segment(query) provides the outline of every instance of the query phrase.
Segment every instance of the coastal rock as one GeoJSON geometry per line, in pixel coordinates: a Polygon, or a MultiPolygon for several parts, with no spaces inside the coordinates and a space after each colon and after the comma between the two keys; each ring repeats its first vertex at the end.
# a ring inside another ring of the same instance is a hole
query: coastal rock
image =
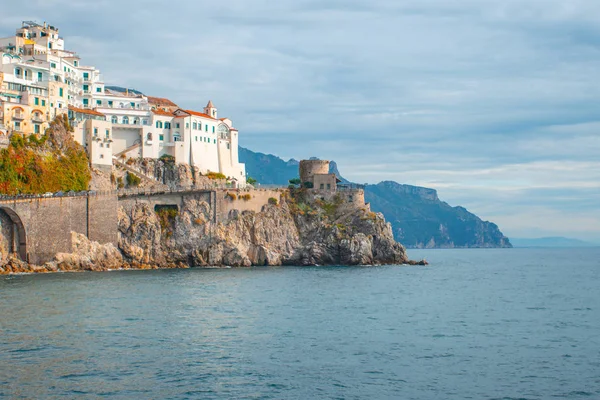
{"type": "Polygon", "coordinates": [[[120,268],[123,263],[123,258],[120,251],[114,245],[110,244],[101,245],[97,242],[92,242],[83,235],[73,232],[72,233],[73,252],[68,254],[64,253],[60,253],[55,256],[55,260],[51,263],[46,264],[43,268],[47,270],[51,270],[55,268],[65,271],[81,271],[85,270],[100,271],[120,268]]]}
{"type": "Polygon", "coordinates": [[[185,199],[179,211],[160,215],[145,203],[135,203],[122,207],[119,211],[119,247],[128,262],[158,265],[176,264],[180,263],[195,267],[214,266],[233,266],[237,267],[291,265],[348,265],[403,264],[408,262],[404,247],[394,241],[391,227],[380,214],[371,213],[366,207],[358,207],[354,205],[328,204],[283,196],[280,204],[265,204],[260,212],[243,211],[231,211],[225,219],[218,223],[212,222],[209,203],[194,199],[185,199]]]}

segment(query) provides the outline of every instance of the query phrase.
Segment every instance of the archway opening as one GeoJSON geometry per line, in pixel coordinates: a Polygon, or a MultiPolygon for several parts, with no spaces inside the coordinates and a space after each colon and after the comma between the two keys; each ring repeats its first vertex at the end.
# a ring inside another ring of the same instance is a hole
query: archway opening
{"type": "Polygon", "coordinates": [[[27,252],[27,241],[25,228],[20,218],[16,212],[10,208],[0,206],[0,249],[3,253],[10,254],[17,254],[21,260],[28,261],[27,252]]]}

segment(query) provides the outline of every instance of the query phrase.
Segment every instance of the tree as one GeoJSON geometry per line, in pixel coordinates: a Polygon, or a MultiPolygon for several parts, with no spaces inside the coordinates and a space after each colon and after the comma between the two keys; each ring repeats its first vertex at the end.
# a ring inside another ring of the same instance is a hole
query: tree
{"type": "Polygon", "coordinates": [[[253,185],[257,183],[257,180],[249,176],[247,178],[247,183],[251,185],[253,185]]]}

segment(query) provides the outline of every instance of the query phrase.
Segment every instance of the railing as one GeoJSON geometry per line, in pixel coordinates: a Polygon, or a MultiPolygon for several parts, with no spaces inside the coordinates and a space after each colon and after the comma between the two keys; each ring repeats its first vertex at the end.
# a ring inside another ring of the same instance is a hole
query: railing
{"type": "Polygon", "coordinates": [[[41,123],[45,122],[44,121],[42,117],[34,116],[33,115],[32,120],[34,122],[41,123]]]}
{"type": "Polygon", "coordinates": [[[22,120],[24,119],[24,115],[22,114],[14,114],[13,117],[13,119],[18,120],[22,120]]]}
{"type": "Polygon", "coordinates": [[[7,201],[30,199],[59,198],[72,197],[93,197],[110,195],[114,195],[117,193],[114,191],[86,191],[76,192],[70,191],[72,192],[62,192],[39,194],[28,194],[8,195],[0,194],[0,202],[7,201]]]}

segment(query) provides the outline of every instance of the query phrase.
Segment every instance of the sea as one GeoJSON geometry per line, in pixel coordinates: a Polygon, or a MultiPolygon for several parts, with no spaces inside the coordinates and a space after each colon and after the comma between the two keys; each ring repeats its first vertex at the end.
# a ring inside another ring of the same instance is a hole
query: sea
{"type": "Polygon", "coordinates": [[[556,249],[409,250],[412,259],[427,258],[430,266],[332,267],[288,267],[240,269],[200,269],[0,276],[0,398],[15,399],[73,398],[164,399],[600,399],[600,248],[556,249]]]}

